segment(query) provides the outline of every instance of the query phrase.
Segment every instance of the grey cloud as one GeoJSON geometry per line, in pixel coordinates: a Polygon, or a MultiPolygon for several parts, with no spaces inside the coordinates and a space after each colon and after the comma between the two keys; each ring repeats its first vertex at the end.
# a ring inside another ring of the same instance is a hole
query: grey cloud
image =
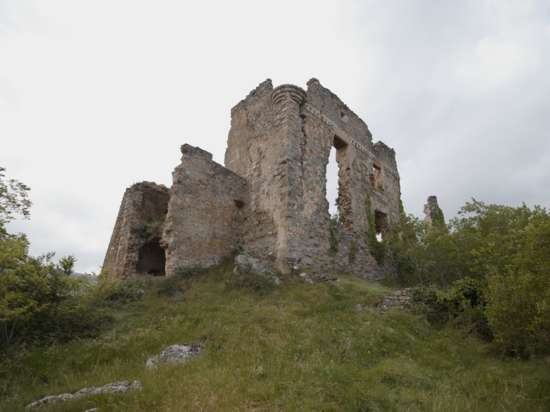
{"type": "MultiPolygon", "coordinates": [[[[0,29],[0,47],[6,45],[6,63],[0,66],[0,79],[18,94],[17,110],[0,105],[0,139],[9,136],[10,144],[2,147],[0,162],[15,177],[31,185],[34,207],[31,222],[15,224],[15,228],[29,232],[35,254],[55,249],[59,254],[74,253],[80,258],[78,270],[97,268],[101,263],[124,188],[138,180],[153,180],[170,185],[170,171],[177,165],[179,145],[185,142],[210,150],[217,161],[223,161],[230,109],[264,78],[304,85],[309,77],[318,77],[367,122],[376,140],[380,139],[396,149],[406,210],[420,215],[426,196],[436,193],[448,217],[472,196],[489,202],[542,204],[550,207],[550,101],[550,5],[546,0],[520,1],[467,0],[458,2],[429,0],[410,2],[392,0],[299,1],[281,0],[268,8],[249,1],[219,2],[219,13],[214,14],[209,4],[166,3],[164,7],[147,8],[130,1],[111,2],[102,0],[77,7],[71,2],[51,0],[46,8],[42,3],[3,2],[11,6],[0,23],[13,32],[0,29]]],[[[6,86],[0,89],[6,99],[6,86]]]]}

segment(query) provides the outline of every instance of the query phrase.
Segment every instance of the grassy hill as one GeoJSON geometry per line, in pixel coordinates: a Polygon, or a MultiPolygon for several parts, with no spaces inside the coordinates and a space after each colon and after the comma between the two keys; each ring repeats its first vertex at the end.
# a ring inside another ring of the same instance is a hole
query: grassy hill
{"type": "Polygon", "coordinates": [[[337,282],[310,284],[288,279],[276,288],[261,287],[257,290],[235,283],[230,268],[223,266],[194,276],[169,279],[151,278],[131,281],[146,292],[143,297],[127,303],[114,301],[104,308],[115,320],[99,337],[38,348],[13,348],[0,362],[0,411],[21,411],[26,404],[45,395],[73,391],[86,386],[99,385],[123,379],[142,381],[144,390],[120,395],[106,395],[58,404],[40,411],[82,411],[96,406],[101,411],[477,411],[550,411],[550,363],[539,359],[524,361],[501,358],[492,353],[488,345],[460,329],[449,327],[434,329],[421,315],[398,310],[381,313],[375,305],[391,290],[379,284],[344,276],[337,282]],[[204,353],[183,365],[145,370],[145,360],[170,344],[204,342],[204,353]]]}

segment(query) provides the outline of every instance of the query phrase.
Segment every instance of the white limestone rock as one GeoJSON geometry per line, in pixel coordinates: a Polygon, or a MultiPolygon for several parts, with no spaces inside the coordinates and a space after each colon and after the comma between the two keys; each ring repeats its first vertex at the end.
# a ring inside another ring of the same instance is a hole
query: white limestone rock
{"type": "Polygon", "coordinates": [[[183,363],[192,358],[198,355],[202,352],[202,345],[181,345],[177,344],[169,346],[162,350],[159,354],[147,359],[146,364],[146,369],[152,369],[156,367],[160,364],[172,364],[183,363]]]}

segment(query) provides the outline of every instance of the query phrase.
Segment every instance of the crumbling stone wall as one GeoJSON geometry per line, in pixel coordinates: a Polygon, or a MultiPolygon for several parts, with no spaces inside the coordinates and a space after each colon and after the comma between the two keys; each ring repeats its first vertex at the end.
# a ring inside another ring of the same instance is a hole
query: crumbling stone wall
{"type": "Polygon", "coordinates": [[[231,126],[225,158],[225,166],[246,180],[249,188],[249,230],[243,233],[242,244],[251,255],[261,257],[274,257],[286,253],[286,212],[284,191],[288,184],[286,180],[286,139],[276,137],[273,129],[274,115],[271,96],[273,91],[272,81],[268,80],[261,84],[231,110],[231,126]]]}
{"type": "Polygon", "coordinates": [[[167,211],[169,196],[169,190],[164,186],[149,182],[141,182],[129,187],[124,194],[102,269],[110,276],[118,278],[130,276],[138,272],[149,273],[157,275],[164,273],[164,267],[161,271],[159,266],[164,266],[164,253],[159,244],[162,223],[167,211]],[[157,261],[151,263],[150,258],[157,261]]]}
{"type": "Polygon", "coordinates": [[[239,248],[243,229],[247,226],[246,218],[248,206],[248,189],[246,180],[213,161],[211,154],[201,149],[186,144],[181,147],[182,156],[181,163],[173,172],[173,180],[162,239],[162,244],[166,251],[166,272],[171,275],[179,268],[206,267],[218,264],[224,257],[228,257],[239,248]]]}
{"type": "MultiPolygon", "coordinates": [[[[240,249],[251,256],[270,261],[282,272],[310,270],[324,273],[336,271],[353,273],[365,277],[381,277],[385,268],[372,256],[376,241],[372,228],[383,237],[400,218],[400,183],[394,151],[382,142],[374,143],[368,126],[333,93],[322,86],[318,80],[310,79],[305,90],[292,84],[274,87],[269,79],[262,83],[233,108],[224,167],[212,161],[212,156],[201,149],[186,145],[182,146],[182,163],[175,169],[161,243],[166,253],[166,273],[173,273],[178,267],[211,266],[240,249]],[[326,171],[332,147],[336,149],[339,172],[338,204],[339,224],[332,223],[326,198],[326,171]]],[[[129,218],[118,223],[106,259],[106,267],[113,267],[116,255],[131,256],[136,246],[124,240],[128,225],[134,224],[129,218]]],[[[134,271],[136,259],[125,258],[117,273],[134,271]]]]}
{"type": "Polygon", "coordinates": [[[400,186],[394,151],[381,142],[373,144],[371,134],[366,124],[335,95],[319,83],[315,78],[308,82],[307,92],[294,85],[283,85],[274,89],[269,80],[263,83],[232,110],[232,121],[225,161],[227,167],[243,177],[249,182],[251,199],[250,212],[252,216],[261,216],[271,230],[259,234],[254,225],[243,240],[244,249],[253,254],[274,256],[279,270],[287,272],[295,268],[347,271],[366,276],[380,276],[380,268],[369,252],[367,241],[368,216],[367,203],[385,219],[385,227],[389,227],[399,219],[400,186]],[[330,151],[335,146],[339,168],[339,181],[338,206],[340,217],[336,238],[337,248],[331,252],[330,219],[326,197],[326,172],[330,151]],[[378,187],[374,186],[371,176],[375,164],[380,171],[378,187]],[[258,243],[261,238],[261,249],[258,243]]]}

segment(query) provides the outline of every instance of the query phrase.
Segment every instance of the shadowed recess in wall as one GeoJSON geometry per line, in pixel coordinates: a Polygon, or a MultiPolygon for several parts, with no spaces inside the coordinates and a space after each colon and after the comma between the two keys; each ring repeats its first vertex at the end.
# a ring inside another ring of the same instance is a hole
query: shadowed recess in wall
{"type": "Polygon", "coordinates": [[[137,268],[137,272],[157,276],[161,276],[165,275],[165,264],[166,262],[164,250],[160,247],[160,238],[155,238],[145,243],[139,250],[137,268]]]}

